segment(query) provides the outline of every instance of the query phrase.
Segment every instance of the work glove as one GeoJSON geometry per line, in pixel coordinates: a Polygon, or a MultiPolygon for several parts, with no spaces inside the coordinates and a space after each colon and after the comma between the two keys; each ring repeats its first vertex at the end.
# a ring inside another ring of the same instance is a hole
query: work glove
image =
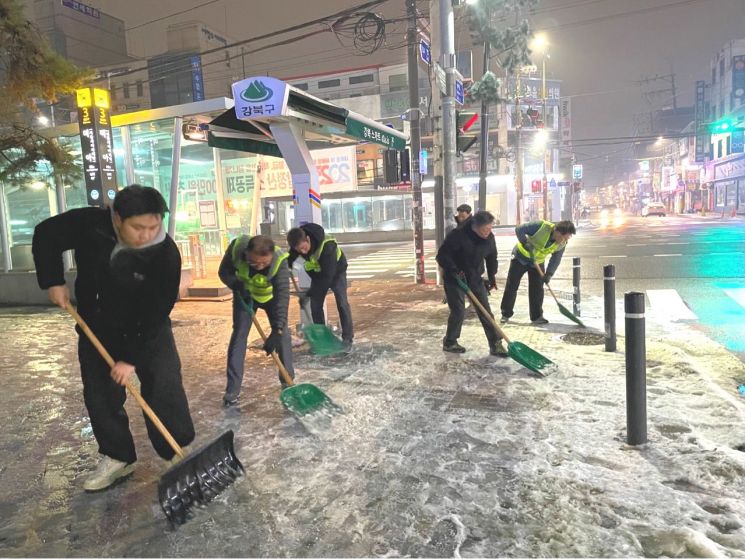
{"type": "Polygon", "coordinates": [[[304,292],[301,293],[298,293],[298,300],[301,307],[305,307],[305,306],[311,298],[304,292]]]}
{"type": "Polygon", "coordinates": [[[460,281],[464,283],[467,283],[465,272],[461,271],[456,271],[454,274],[455,278],[460,281]]]}
{"type": "Polygon", "coordinates": [[[543,283],[547,285],[548,285],[552,277],[552,274],[546,273],[543,277],[543,283]]]}
{"type": "Polygon", "coordinates": [[[263,348],[267,355],[269,355],[276,351],[281,347],[282,331],[273,329],[270,334],[264,343],[263,348]]]}
{"type": "Polygon", "coordinates": [[[487,279],[483,279],[483,282],[485,287],[487,291],[487,293],[491,293],[492,290],[497,290],[496,278],[491,278],[487,279]]]}

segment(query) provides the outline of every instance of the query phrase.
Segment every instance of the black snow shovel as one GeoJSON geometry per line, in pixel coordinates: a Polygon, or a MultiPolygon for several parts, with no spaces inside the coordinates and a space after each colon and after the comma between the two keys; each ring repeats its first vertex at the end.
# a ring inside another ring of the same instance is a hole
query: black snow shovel
{"type": "MultiPolygon", "coordinates": [[[[276,351],[272,351],[271,355],[284,381],[288,386],[280,393],[280,399],[284,406],[297,416],[302,416],[319,411],[334,413],[340,412],[341,408],[337,405],[319,388],[312,384],[307,383],[295,384],[292,378],[280,359],[276,351]]],[[[266,342],[267,338],[257,319],[255,313],[251,312],[252,321],[263,341],[266,342]]]]}
{"type": "Polygon", "coordinates": [[[494,318],[484,307],[465,282],[456,277],[459,286],[465,291],[472,303],[479,311],[491,324],[497,333],[507,342],[508,354],[510,358],[527,368],[539,374],[543,375],[542,369],[547,366],[554,363],[547,358],[521,342],[511,342],[504,332],[499,326],[494,318]]]}
{"type": "MultiPolygon", "coordinates": [[[[553,297],[562,315],[568,318],[580,326],[585,327],[582,321],[564,306],[559,301],[549,284],[545,283],[546,286],[553,297]]],[[[545,275],[538,264],[539,263],[534,263],[536,269],[541,278],[543,279],[545,275]]]]}
{"type": "MultiPolygon", "coordinates": [[[[244,468],[234,452],[234,435],[232,430],[228,430],[212,442],[187,456],[133,384],[129,381],[125,386],[144,412],[172,448],[181,461],[171,467],[162,475],[158,485],[159,501],[166,516],[172,525],[183,524],[189,518],[192,507],[206,505],[244,473],[244,468]]],[[[72,305],[68,303],[66,309],[74,319],[109,366],[113,368],[115,364],[114,360],[72,305]]]]}

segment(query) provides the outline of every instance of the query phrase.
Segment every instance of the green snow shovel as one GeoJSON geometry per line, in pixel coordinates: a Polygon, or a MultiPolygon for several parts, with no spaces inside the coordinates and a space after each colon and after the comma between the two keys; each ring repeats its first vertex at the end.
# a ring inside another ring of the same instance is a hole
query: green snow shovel
{"type": "MultiPolygon", "coordinates": [[[[174,464],[161,476],[158,487],[160,505],[166,516],[173,526],[185,523],[193,514],[193,509],[207,504],[244,473],[244,468],[234,452],[234,434],[232,430],[228,430],[219,437],[198,450],[185,455],[184,451],[131,382],[127,382],[126,388],[135,399],[143,411],[181,460],[174,464]]],[[[114,360],[72,305],[68,303],[66,309],[76,322],[109,366],[113,368],[115,364],[114,360]]]]}
{"type": "MultiPolygon", "coordinates": [[[[293,413],[298,416],[303,416],[317,411],[338,412],[342,409],[332,401],[321,389],[309,383],[295,384],[292,378],[280,359],[276,351],[272,351],[271,355],[284,381],[288,386],[280,393],[280,401],[293,413]]],[[[267,338],[260,324],[252,307],[247,304],[239,294],[235,293],[233,297],[238,297],[239,302],[243,309],[250,314],[254,325],[263,341],[266,342],[267,338]]]]}
{"type": "Polygon", "coordinates": [[[504,339],[507,344],[508,354],[512,359],[525,367],[539,374],[543,374],[542,369],[547,366],[553,364],[553,362],[521,342],[511,342],[504,332],[499,326],[494,318],[484,307],[468,286],[463,280],[456,276],[456,280],[461,288],[465,291],[472,303],[479,311],[491,324],[497,333],[504,339]]]}
{"type": "MultiPolygon", "coordinates": [[[[559,301],[549,284],[545,283],[546,286],[557,304],[561,314],[582,327],[586,327],[580,319],[576,316],[567,308],[559,302],[559,301]]],[[[540,276],[543,279],[545,275],[538,264],[539,263],[533,263],[540,276]]]]}
{"type": "MultiPolygon", "coordinates": [[[[302,332],[311,349],[314,354],[323,356],[332,355],[348,351],[348,347],[332,332],[330,328],[323,324],[314,324],[312,320],[308,315],[305,306],[301,302],[301,312],[307,324],[303,326],[302,332]]],[[[300,294],[300,291],[295,277],[291,276],[296,291],[300,294]]]]}

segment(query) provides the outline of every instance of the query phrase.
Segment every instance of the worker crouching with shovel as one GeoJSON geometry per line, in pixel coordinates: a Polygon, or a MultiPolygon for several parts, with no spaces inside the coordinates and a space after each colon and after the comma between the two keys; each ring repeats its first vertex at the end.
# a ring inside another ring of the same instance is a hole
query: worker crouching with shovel
{"type": "MultiPolygon", "coordinates": [[[[85,403],[102,458],[96,470],[84,483],[84,490],[95,491],[107,488],[119,479],[131,474],[137,457],[124,406],[126,392],[134,373],[139,377],[142,394],[180,447],[191,443],[195,435],[181,376],[181,365],[173,335],[169,315],[178,297],[181,268],[181,258],[178,249],[163,227],[163,217],[167,209],[165,201],[156,189],[132,185],[117,192],[112,209],[91,207],[74,209],[45,220],[36,227],[33,239],[33,252],[38,282],[53,303],[67,310],[78,322],[78,350],[85,403]],[[78,308],[76,312],[70,304],[70,293],[65,281],[62,255],[65,250],[74,250],[77,269],[75,292],[78,308]],[[82,324],[87,322],[98,335],[100,342],[93,343],[88,333],[83,335],[82,324]],[[109,351],[104,358],[98,348],[101,342],[109,351]]],[[[148,435],[158,455],[165,460],[173,460],[176,453],[150,418],[145,416],[148,435]]]]}
{"type": "MultiPolygon", "coordinates": [[[[294,378],[291,337],[287,324],[290,293],[289,289],[290,271],[287,262],[288,254],[275,245],[271,238],[264,236],[253,236],[244,235],[235,239],[229,246],[222,260],[219,270],[219,276],[223,283],[233,290],[233,329],[228,348],[227,367],[227,385],[223,400],[225,407],[237,404],[241,389],[248,336],[256,309],[265,309],[272,330],[262,347],[269,356],[275,350],[290,376],[294,378]]],[[[279,378],[283,388],[287,385],[280,374],[279,378]]]]}

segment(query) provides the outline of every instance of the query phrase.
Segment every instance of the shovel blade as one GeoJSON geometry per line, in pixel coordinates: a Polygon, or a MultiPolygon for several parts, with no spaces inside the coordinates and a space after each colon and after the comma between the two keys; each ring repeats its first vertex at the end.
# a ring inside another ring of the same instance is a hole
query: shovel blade
{"type": "Polygon", "coordinates": [[[558,305],[561,314],[577,324],[585,328],[585,326],[581,320],[575,315],[566,307],[560,303],[558,305]]]}
{"type": "Polygon", "coordinates": [[[234,438],[233,430],[229,430],[215,440],[189,455],[166,471],[161,477],[158,487],[160,505],[171,524],[175,526],[185,523],[193,512],[193,508],[206,505],[244,473],[244,468],[235,453],[233,444],[234,438]]]}
{"type": "Polygon", "coordinates": [[[284,406],[297,416],[303,416],[318,411],[325,410],[331,412],[336,412],[341,409],[320,389],[314,385],[307,383],[293,385],[283,390],[280,395],[280,399],[284,406]]]}
{"type": "Polygon", "coordinates": [[[508,344],[508,352],[510,357],[515,361],[527,368],[535,372],[541,374],[541,369],[554,363],[547,358],[521,342],[512,342],[508,344]]]}
{"type": "Polygon", "coordinates": [[[310,324],[303,327],[303,334],[313,352],[318,355],[331,355],[343,352],[347,349],[343,342],[326,326],[322,324],[310,324]]]}

